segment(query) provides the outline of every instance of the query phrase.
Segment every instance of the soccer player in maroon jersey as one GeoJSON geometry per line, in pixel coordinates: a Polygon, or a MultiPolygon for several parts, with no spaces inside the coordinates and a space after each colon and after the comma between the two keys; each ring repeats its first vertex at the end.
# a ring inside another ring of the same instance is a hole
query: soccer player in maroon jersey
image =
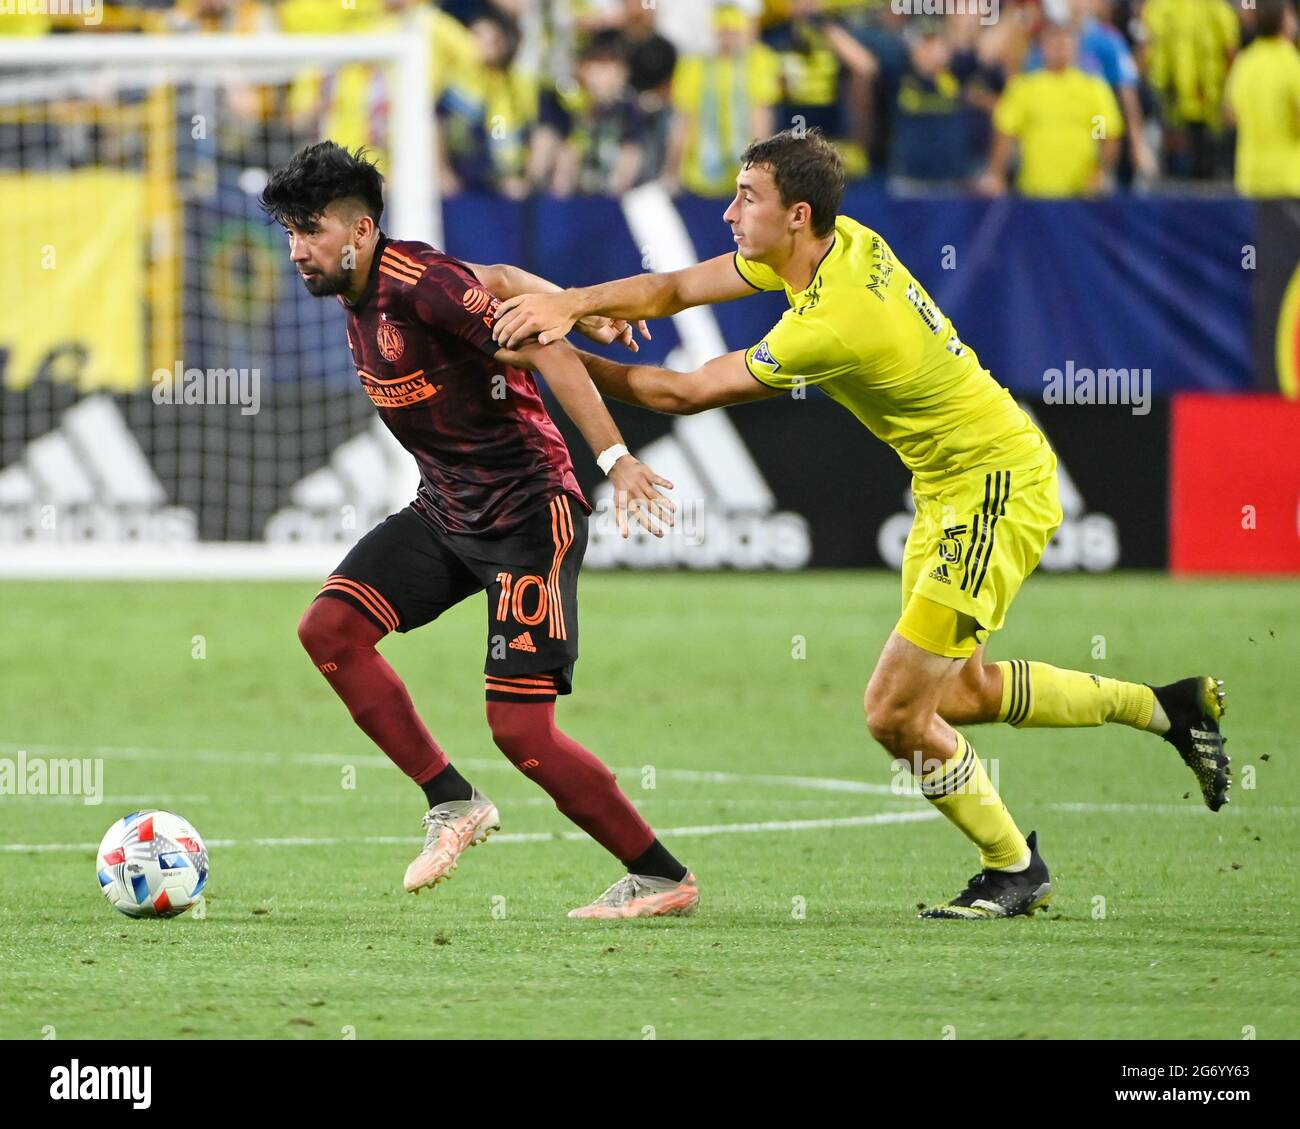
{"type": "MultiPolygon", "coordinates": [[[[570,693],[578,647],[577,578],[586,543],[589,506],[575,478],[568,449],[544,406],[530,368],[539,371],[614,483],[620,529],[626,537],[629,513],[657,535],[672,521],[672,504],[657,488],[672,485],[629,455],[584,367],[566,341],[506,350],[493,341],[493,320],[500,299],[548,284],[514,267],[474,268],[422,242],[392,240],[381,231],[382,176],[365,157],[327,141],[303,149],[268,179],[261,205],[288,232],[291,261],[311,295],[335,295],[346,313],[348,342],[361,384],[390,431],[419,464],[421,481],[415,500],[362,537],[332,574],[298,625],[302,644],[363,731],[424,790],[428,805],[426,846],[405,872],[404,888],[415,893],[450,876],[462,852],[500,827],[497,807],[457,771],[421,721],[403,684],[375,646],[388,633],[421,627],[475,592],[488,594],[487,720],[497,746],[521,771],[551,795],[560,811],[619,859],[629,872],[590,905],[569,912],[574,917],[617,918],[690,913],[699,901],[695,877],[662,845],[602,762],[555,726],[555,696],[570,693]]],[[[621,339],[634,347],[629,325],[596,318],[584,328],[601,341],[621,339]]]]}

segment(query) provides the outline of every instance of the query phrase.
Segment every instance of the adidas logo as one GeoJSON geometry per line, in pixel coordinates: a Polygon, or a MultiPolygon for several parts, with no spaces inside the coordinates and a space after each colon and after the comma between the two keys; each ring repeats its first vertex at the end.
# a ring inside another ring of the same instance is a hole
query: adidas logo
{"type": "Polygon", "coordinates": [[[532,640],[529,632],[524,632],[509,643],[509,648],[523,651],[531,653],[536,653],[537,649],[532,640]]]}
{"type": "MultiPolygon", "coordinates": [[[[1094,572],[1114,570],[1120,560],[1121,550],[1118,530],[1113,519],[1105,513],[1089,510],[1082,494],[1070,475],[1063,457],[1057,452],[1057,482],[1064,519],[1057,533],[1044,550],[1037,569],[1043,572],[1085,570],[1094,572]]],[[[903,494],[904,510],[891,515],[877,530],[876,538],[879,551],[885,563],[896,570],[901,569],[907,540],[914,524],[915,508],[911,488],[903,494]]],[[[1031,405],[1022,399],[1016,403],[1035,425],[1041,427],[1031,405]]]]}
{"type": "Polygon", "coordinates": [[[414,497],[419,484],[419,466],[377,419],[362,432],[335,448],[327,465],[304,476],[292,487],[289,505],[275,512],[265,525],[265,539],[269,542],[321,543],[335,541],[349,544],[386,514],[404,506],[414,497]]]}
{"type": "MultiPolygon", "coordinates": [[[[616,529],[612,511],[613,487],[604,480],[591,495],[596,514],[591,523],[586,568],[673,568],[797,569],[805,566],[813,554],[808,523],[802,514],[778,511],[775,496],[724,409],[673,419],[670,431],[634,453],[675,485],[672,495],[678,503],[677,525],[659,540],[632,523],[633,535],[625,541],[616,529]]],[[[633,243],[645,249],[655,271],[670,271],[697,263],[696,248],[671,198],[658,183],[634,188],[619,200],[633,243]]],[[[664,367],[690,370],[729,351],[713,309],[702,305],[672,316],[681,345],[666,358],[664,367]]]]}
{"type": "MultiPolygon", "coordinates": [[[[657,568],[674,567],[794,570],[806,566],[812,555],[810,530],[803,514],[777,510],[775,497],[724,409],[675,419],[670,432],[635,452],[637,457],[675,485],[671,495],[678,503],[677,524],[661,539],[654,538],[632,522],[633,537],[623,540],[613,518],[613,486],[603,480],[592,493],[593,517],[585,566],[593,568],[657,568]]],[[[664,361],[666,368],[691,368],[679,349],[664,361]]]]}
{"type": "Polygon", "coordinates": [[[942,563],[934,569],[928,574],[930,578],[946,584],[951,583],[947,565],[942,563]]]}
{"type": "Polygon", "coordinates": [[[161,543],[194,542],[197,538],[197,519],[190,509],[168,505],[165,490],[112,397],[98,393],[82,399],[65,411],[54,429],[28,443],[21,459],[0,471],[0,542],[40,541],[117,543],[124,542],[161,543]]]}

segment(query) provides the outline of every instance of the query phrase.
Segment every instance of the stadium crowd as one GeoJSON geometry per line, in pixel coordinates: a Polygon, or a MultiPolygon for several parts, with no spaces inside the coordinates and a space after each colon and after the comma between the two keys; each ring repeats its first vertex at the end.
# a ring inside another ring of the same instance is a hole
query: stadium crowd
{"type": "MultiPolygon", "coordinates": [[[[511,196],[618,193],[648,180],[710,198],[732,195],[737,158],[751,138],[785,127],[819,128],[839,145],[851,176],[879,178],[898,194],[1018,193],[1055,198],[1142,190],[1237,191],[1250,196],[1300,196],[1300,65],[1292,0],[709,0],[244,0],[143,0],[107,5],[96,28],[68,16],[0,15],[0,35],[128,30],[189,32],[355,34],[395,27],[415,9],[423,9],[435,59],[431,101],[440,120],[440,173],[443,193],[488,189],[511,196]]],[[[281,92],[273,108],[259,95],[244,98],[244,113],[264,121],[308,122],[342,143],[380,145],[386,102],[372,72],[360,66],[304,77],[281,92]]]]}

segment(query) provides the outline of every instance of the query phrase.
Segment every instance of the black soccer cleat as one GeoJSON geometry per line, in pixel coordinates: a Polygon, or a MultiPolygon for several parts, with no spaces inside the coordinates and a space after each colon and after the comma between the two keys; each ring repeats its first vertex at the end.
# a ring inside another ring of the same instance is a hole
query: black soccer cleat
{"type": "Polygon", "coordinates": [[[1151,687],[1172,726],[1162,737],[1174,746],[1196,777],[1206,806],[1212,811],[1217,811],[1229,802],[1228,792],[1231,784],[1230,759],[1224,752],[1226,740],[1221,734],[1219,721],[1226,712],[1225,692],[1222,681],[1209,676],[1198,676],[1184,679],[1163,687],[1151,687]]]}
{"type": "Polygon", "coordinates": [[[1050,903],[1052,890],[1048,869],[1037,849],[1036,832],[1031,832],[1026,839],[1030,852],[1029,866],[1021,872],[1013,873],[997,869],[985,869],[971,878],[966,888],[946,905],[929,908],[919,913],[918,917],[928,919],[985,919],[1032,915],[1050,903]]]}

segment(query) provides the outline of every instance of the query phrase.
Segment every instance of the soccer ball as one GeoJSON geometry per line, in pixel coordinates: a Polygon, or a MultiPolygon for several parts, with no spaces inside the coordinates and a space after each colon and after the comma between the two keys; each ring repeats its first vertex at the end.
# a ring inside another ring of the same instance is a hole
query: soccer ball
{"type": "Polygon", "coordinates": [[[197,902],[209,874],[208,853],[198,832],[184,819],[173,813],[160,810],[142,810],[127,815],[113,824],[102,839],[97,856],[97,872],[101,890],[115,909],[130,917],[171,917],[184,912],[197,902]]]}

